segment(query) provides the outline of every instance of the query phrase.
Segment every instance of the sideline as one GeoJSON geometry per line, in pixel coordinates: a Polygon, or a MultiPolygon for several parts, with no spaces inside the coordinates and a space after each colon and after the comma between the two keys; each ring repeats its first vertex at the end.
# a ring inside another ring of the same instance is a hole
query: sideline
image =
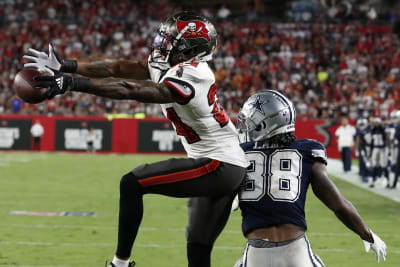
{"type": "Polygon", "coordinates": [[[358,174],[358,166],[352,165],[352,169],[349,173],[344,173],[341,161],[336,159],[328,159],[328,164],[327,166],[328,174],[336,177],[357,186],[384,197],[392,200],[396,202],[400,203],[400,192],[399,187],[396,189],[388,189],[385,187],[381,187],[377,186],[373,188],[370,188],[368,183],[363,183],[360,178],[358,174]]]}

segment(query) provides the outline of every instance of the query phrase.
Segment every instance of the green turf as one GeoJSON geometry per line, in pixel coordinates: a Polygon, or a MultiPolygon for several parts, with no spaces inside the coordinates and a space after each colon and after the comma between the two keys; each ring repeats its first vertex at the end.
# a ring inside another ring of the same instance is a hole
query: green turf
{"type": "MultiPolygon", "coordinates": [[[[45,153],[0,153],[0,266],[103,266],[106,259],[112,259],[116,246],[119,178],[140,163],[156,161],[168,157],[149,155],[108,155],[45,153]],[[45,217],[8,215],[9,210],[46,211],[91,211],[99,213],[99,217],[45,217]]],[[[184,229],[186,222],[186,200],[150,195],[145,197],[145,214],[134,250],[134,257],[140,267],[184,267],[186,263],[184,229]]],[[[310,193],[308,197],[306,212],[309,228],[308,236],[316,253],[321,257],[327,266],[376,266],[374,253],[364,253],[362,243],[358,237],[347,229],[310,193]]],[[[385,240],[388,246],[388,259],[382,266],[400,266],[400,208],[399,204],[335,179],[337,185],[345,196],[356,206],[368,225],[385,240]]],[[[240,232],[240,212],[234,212],[231,217],[227,227],[217,242],[213,255],[213,267],[232,267],[236,259],[240,257],[245,241],[240,232]]]]}

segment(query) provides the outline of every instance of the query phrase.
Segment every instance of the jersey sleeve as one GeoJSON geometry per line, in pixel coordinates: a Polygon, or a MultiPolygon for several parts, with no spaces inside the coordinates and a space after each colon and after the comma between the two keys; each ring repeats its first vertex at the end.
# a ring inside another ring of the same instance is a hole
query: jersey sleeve
{"type": "Polygon", "coordinates": [[[163,78],[162,82],[166,84],[172,91],[182,96],[186,101],[186,103],[190,101],[195,95],[195,85],[202,82],[202,77],[196,69],[197,66],[189,64],[181,64],[172,68],[163,78]]]}
{"type": "Polygon", "coordinates": [[[327,155],[326,150],[324,145],[323,145],[319,142],[315,140],[310,139],[306,139],[303,145],[302,145],[305,150],[305,154],[311,159],[315,161],[318,161],[326,165],[327,165],[327,155]]]}

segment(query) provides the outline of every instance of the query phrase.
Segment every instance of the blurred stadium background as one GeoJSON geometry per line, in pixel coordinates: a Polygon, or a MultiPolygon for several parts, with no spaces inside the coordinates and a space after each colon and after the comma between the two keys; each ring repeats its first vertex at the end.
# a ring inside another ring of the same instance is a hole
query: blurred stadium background
{"type": "MultiPolygon", "coordinates": [[[[216,76],[219,100],[234,120],[243,101],[255,91],[265,88],[281,91],[295,103],[298,118],[296,134],[299,138],[315,138],[327,146],[328,158],[339,158],[334,131],[341,117],[349,117],[353,124],[360,116],[389,118],[391,112],[400,108],[400,2],[393,0],[342,1],[338,0],[302,1],[258,0],[149,1],[63,0],[0,0],[0,150],[0,266],[103,266],[105,260],[112,257],[116,242],[119,176],[137,165],[167,157],[172,153],[184,152],[170,124],[163,118],[159,106],[129,101],[115,101],[74,92],[36,105],[24,103],[15,95],[12,84],[16,73],[24,67],[22,57],[30,47],[45,52],[51,40],[63,58],[102,56],[141,60],[147,58],[152,40],[161,20],[181,10],[194,10],[210,18],[216,26],[219,36],[215,57],[211,64],[216,76]],[[9,214],[10,211],[69,212],[97,212],[97,217],[53,216],[20,216],[9,214]],[[94,144],[97,151],[106,153],[70,154],[63,151],[86,151],[89,127],[94,129],[94,144]],[[38,145],[31,136],[30,127],[39,120],[45,131],[38,145]],[[168,155],[129,155],[142,152],[168,155]],[[28,150],[43,151],[34,154],[28,150]]],[[[184,226],[186,222],[185,200],[148,196],[143,226],[135,250],[135,258],[140,266],[185,266],[184,226]]],[[[346,228],[310,194],[306,212],[310,227],[309,236],[315,250],[328,266],[375,266],[373,254],[365,254],[360,240],[346,228]]],[[[384,266],[400,266],[400,204],[333,178],[344,195],[355,204],[366,221],[388,244],[388,260],[384,266]]],[[[232,266],[241,253],[245,243],[240,231],[240,213],[235,213],[217,243],[213,258],[214,266],[232,266]]]]}

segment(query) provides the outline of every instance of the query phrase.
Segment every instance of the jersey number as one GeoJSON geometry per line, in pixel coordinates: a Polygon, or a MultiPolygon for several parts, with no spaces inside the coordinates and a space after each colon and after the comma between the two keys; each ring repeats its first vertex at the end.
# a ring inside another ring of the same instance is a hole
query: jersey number
{"type": "Polygon", "coordinates": [[[176,129],[177,134],[185,137],[186,141],[190,144],[194,143],[200,140],[200,138],[198,135],[191,127],[184,123],[182,121],[179,117],[176,112],[173,108],[168,108],[166,109],[167,113],[167,117],[174,125],[176,129]]]}
{"type": "Polygon", "coordinates": [[[221,128],[225,126],[229,121],[229,118],[224,108],[222,108],[220,104],[216,98],[216,89],[217,89],[215,84],[213,84],[210,88],[208,94],[208,102],[210,106],[213,105],[213,108],[212,113],[216,121],[220,124],[221,128]]]}
{"type": "Polygon", "coordinates": [[[300,194],[302,157],[296,150],[278,150],[269,155],[269,156],[260,151],[247,152],[246,155],[250,163],[250,165],[247,170],[247,176],[244,183],[244,187],[239,195],[240,201],[258,201],[267,193],[270,198],[275,201],[295,202],[298,198],[300,194]]]}
{"type": "MultiPolygon", "coordinates": [[[[190,144],[200,141],[200,138],[196,132],[191,127],[186,124],[182,122],[175,110],[172,108],[167,108],[167,117],[175,126],[177,134],[185,137],[186,141],[190,144]]],[[[216,99],[216,87],[214,83],[210,88],[208,95],[208,102],[210,106],[213,105],[212,113],[217,122],[220,124],[221,128],[225,126],[229,122],[229,118],[225,110],[221,107],[219,102],[216,99]]]]}

